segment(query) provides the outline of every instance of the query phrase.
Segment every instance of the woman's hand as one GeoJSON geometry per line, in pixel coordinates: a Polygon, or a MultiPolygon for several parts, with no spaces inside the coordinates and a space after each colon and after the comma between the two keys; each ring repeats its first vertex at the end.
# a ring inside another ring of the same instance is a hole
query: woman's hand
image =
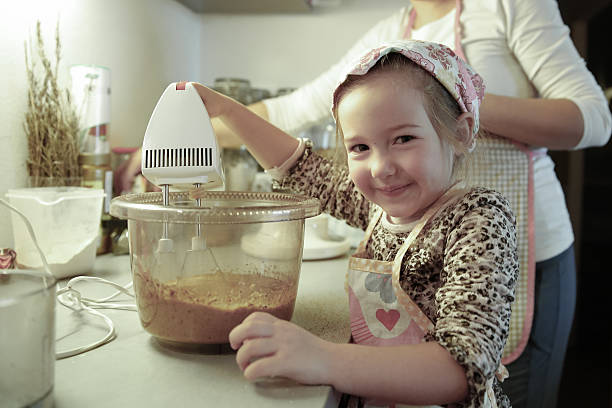
{"type": "Polygon", "coordinates": [[[123,162],[115,171],[113,177],[114,191],[115,195],[122,195],[131,192],[134,184],[134,180],[141,171],[141,147],[137,151],[131,154],[129,159],[123,162]]]}
{"type": "Polygon", "coordinates": [[[232,330],[229,335],[230,346],[237,351],[236,362],[248,380],[253,380],[264,377],[285,377],[306,384],[329,384],[329,374],[328,365],[333,357],[331,350],[333,344],[321,339],[292,323],[275,317],[267,313],[255,312],[250,315],[239,325],[232,330]]]}

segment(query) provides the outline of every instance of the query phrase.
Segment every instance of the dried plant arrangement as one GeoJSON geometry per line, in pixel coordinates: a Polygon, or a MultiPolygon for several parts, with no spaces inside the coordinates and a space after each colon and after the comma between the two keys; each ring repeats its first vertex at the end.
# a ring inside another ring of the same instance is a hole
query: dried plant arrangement
{"type": "Polygon", "coordinates": [[[59,33],[59,21],[56,27],[55,44],[55,56],[54,67],[45,52],[41,29],[41,24],[39,20],[36,25],[35,54],[31,44],[25,43],[25,60],[28,84],[27,110],[25,115],[24,128],[28,142],[28,151],[27,166],[30,179],[30,185],[34,187],[52,185],[78,185],[80,181],[80,169],[78,161],[79,149],[79,119],[71,100],[71,96],[68,89],[61,90],[58,81],[58,70],[60,59],[61,44],[59,33]],[[36,55],[40,60],[40,67],[34,60],[36,55]]]}

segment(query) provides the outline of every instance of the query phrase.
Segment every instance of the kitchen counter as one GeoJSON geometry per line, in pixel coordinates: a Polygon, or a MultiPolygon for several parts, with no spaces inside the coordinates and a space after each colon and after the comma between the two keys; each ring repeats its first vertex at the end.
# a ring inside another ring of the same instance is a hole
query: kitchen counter
{"type": "MultiPolygon", "coordinates": [[[[99,310],[114,321],[117,337],[113,341],[83,354],[57,361],[55,369],[55,408],[204,406],[227,407],[325,407],[338,406],[330,386],[303,386],[287,380],[264,381],[253,383],[246,381],[235,362],[235,353],[227,350],[222,354],[185,353],[162,347],[142,328],[136,311],[114,310],[99,310]]],[[[295,309],[292,321],[323,338],[336,342],[346,342],[350,334],[347,297],[343,288],[348,256],[330,260],[303,262],[295,309]]],[[[76,313],[57,303],[57,352],[84,345],[103,337],[106,328],[100,319],[86,313],[76,313]]],[[[129,256],[102,255],[97,258],[91,276],[98,276],[123,285],[130,281],[129,256]]],[[[101,297],[112,293],[115,289],[90,282],[75,287],[88,297],[101,297]]],[[[58,287],[66,285],[66,281],[61,281],[58,287]]]]}

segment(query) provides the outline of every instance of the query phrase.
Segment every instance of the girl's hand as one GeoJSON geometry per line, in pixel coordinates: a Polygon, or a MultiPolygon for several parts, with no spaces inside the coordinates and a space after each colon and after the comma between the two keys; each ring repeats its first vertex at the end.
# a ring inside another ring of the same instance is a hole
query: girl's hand
{"type": "Polygon", "coordinates": [[[219,117],[229,112],[232,106],[239,103],[231,98],[213,90],[197,82],[192,82],[193,87],[195,88],[203,102],[210,118],[219,117]]]}
{"type": "Polygon", "coordinates": [[[333,355],[331,348],[333,344],[319,338],[290,322],[279,319],[267,313],[255,312],[250,315],[230,332],[229,336],[230,346],[237,351],[236,362],[248,380],[253,380],[263,377],[285,377],[306,384],[330,384],[328,377],[329,370],[328,366],[333,355]]]}

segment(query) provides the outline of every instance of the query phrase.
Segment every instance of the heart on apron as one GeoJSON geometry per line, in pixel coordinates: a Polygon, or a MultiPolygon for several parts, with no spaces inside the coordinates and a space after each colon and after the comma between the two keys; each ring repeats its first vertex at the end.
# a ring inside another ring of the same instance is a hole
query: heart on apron
{"type": "Polygon", "coordinates": [[[376,317],[387,329],[387,330],[391,331],[398,321],[400,317],[399,311],[394,309],[387,311],[383,309],[377,309],[376,313],[376,317]]]}

